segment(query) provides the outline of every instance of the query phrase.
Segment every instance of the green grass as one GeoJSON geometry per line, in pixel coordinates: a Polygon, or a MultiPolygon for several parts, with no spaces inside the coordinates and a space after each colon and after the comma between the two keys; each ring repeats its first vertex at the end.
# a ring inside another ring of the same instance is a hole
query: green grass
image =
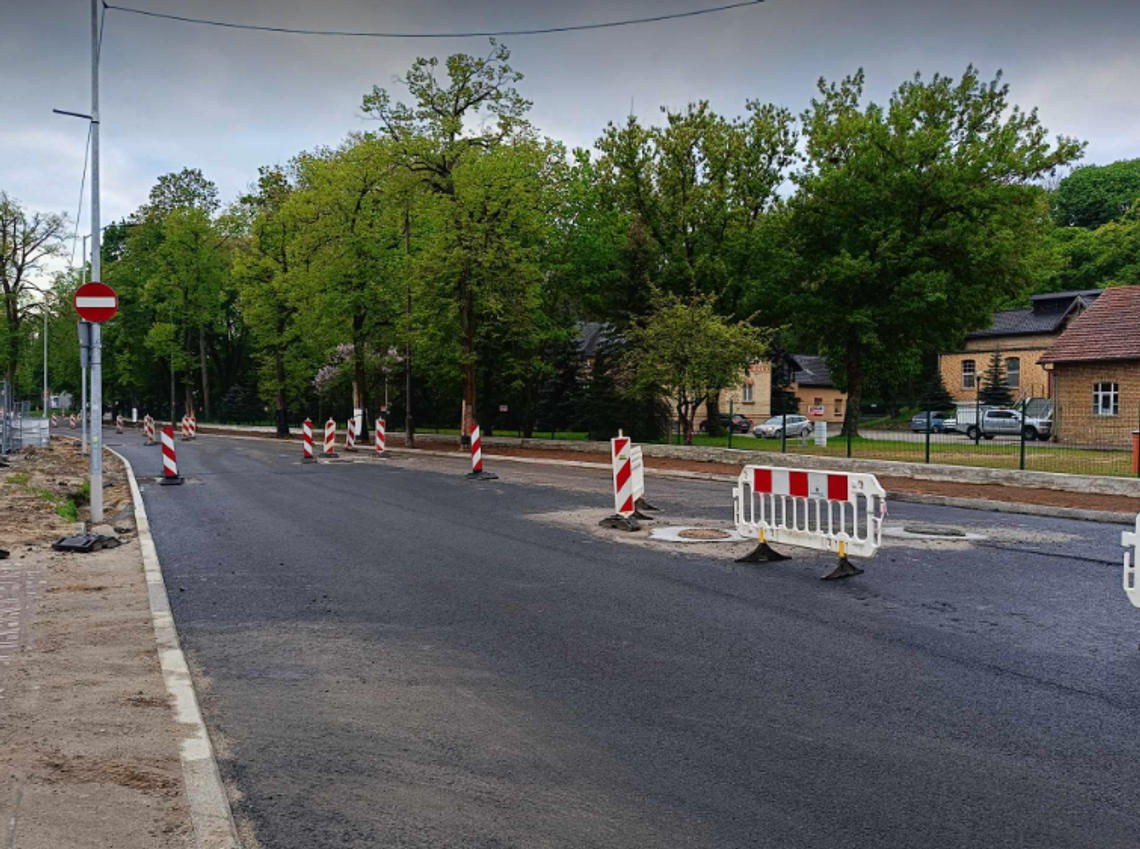
{"type": "Polygon", "coordinates": [[[74,501],[70,499],[65,499],[55,507],[55,511],[58,515],[67,520],[74,522],[79,520],[78,508],[74,501]]]}
{"type": "Polygon", "coordinates": [[[26,485],[30,479],[30,474],[25,472],[16,472],[7,476],[6,482],[13,485],[20,486],[26,485]]]}

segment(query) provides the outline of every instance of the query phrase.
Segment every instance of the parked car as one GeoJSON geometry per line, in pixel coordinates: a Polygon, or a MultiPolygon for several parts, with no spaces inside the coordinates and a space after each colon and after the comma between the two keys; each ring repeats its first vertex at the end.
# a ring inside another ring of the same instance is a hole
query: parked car
{"type": "MultiPolygon", "coordinates": [[[[814,423],[806,417],[801,415],[786,415],[787,436],[792,438],[810,435],[814,429],[814,423]]],[[[775,416],[755,427],[752,432],[755,437],[774,438],[781,438],[784,426],[785,416],[775,416]]]]}
{"type": "Polygon", "coordinates": [[[966,436],[971,439],[977,439],[979,435],[989,441],[997,435],[1011,435],[1020,436],[1024,429],[1025,439],[1031,441],[1039,439],[1047,440],[1051,434],[1052,423],[1050,418],[1034,416],[1023,416],[1021,411],[1010,409],[990,409],[983,412],[980,427],[973,423],[966,428],[966,436]]]}
{"type": "MultiPolygon", "coordinates": [[[[718,418],[722,429],[747,434],[752,428],[753,424],[751,420],[740,414],[719,414],[718,418]]],[[[708,421],[706,420],[701,422],[699,429],[702,432],[707,432],[708,428],[708,421]]]]}
{"type": "MultiPolygon", "coordinates": [[[[942,412],[929,411],[929,424],[930,432],[936,434],[942,433],[947,430],[946,423],[948,419],[947,415],[942,412]]],[[[925,433],[928,425],[928,412],[924,411],[917,414],[912,418],[910,425],[912,432],[920,433],[925,433]]]]}

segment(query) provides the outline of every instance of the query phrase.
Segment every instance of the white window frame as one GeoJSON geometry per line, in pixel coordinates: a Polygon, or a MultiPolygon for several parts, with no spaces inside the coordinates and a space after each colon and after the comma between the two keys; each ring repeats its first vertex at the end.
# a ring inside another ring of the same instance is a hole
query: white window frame
{"type": "Polygon", "coordinates": [[[743,387],[742,398],[744,403],[753,403],[754,399],[754,389],[753,385],[746,383],[743,387]]]}
{"type": "Polygon", "coordinates": [[[961,363],[961,380],[963,389],[976,389],[977,361],[972,359],[964,359],[961,363]]]}
{"type": "Polygon", "coordinates": [[[1119,415],[1119,383],[1112,381],[1102,381],[1093,384],[1093,415],[1100,417],[1113,417],[1119,415]]]}
{"type": "Polygon", "coordinates": [[[1006,359],[1006,371],[1007,383],[1011,389],[1020,389],[1021,357],[1010,357],[1006,359]],[[1011,368],[1010,364],[1015,363],[1017,368],[1011,368]]]}

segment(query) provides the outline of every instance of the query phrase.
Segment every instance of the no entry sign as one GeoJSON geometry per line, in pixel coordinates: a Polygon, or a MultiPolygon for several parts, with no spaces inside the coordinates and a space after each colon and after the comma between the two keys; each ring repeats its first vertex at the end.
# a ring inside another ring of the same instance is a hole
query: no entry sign
{"type": "Polygon", "coordinates": [[[118,299],[114,289],[100,282],[90,282],[80,287],[76,292],[74,298],[74,305],[80,316],[87,321],[95,323],[101,323],[107,321],[115,315],[118,309],[118,299]]]}

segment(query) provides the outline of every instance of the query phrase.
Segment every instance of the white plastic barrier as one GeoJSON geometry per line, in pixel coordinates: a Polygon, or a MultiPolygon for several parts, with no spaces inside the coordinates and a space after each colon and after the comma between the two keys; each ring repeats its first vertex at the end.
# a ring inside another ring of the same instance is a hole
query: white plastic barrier
{"type": "Polygon", "coordinates": [[[741,535],[756,539],[761,543],[779,543],[838,553],[842,559],[850,555],[871,558],[881,545],[882,521],[886,511],[886,493],[874,475],[825,472],[808,470],[747,466],[740,473],[734,493],[735,528],[741,535]]]}
{"type": "Polygon", "coordinates": [[[1124,557],[1123,588],[1130,601],[1135,607],[1140,608],[1140,578],[1137,573],[1140,569],[1140,516],[1138,514],[1134,531],[1128,531],[1122,532],[1121,544],[1125,549],[1124,557]]]}

